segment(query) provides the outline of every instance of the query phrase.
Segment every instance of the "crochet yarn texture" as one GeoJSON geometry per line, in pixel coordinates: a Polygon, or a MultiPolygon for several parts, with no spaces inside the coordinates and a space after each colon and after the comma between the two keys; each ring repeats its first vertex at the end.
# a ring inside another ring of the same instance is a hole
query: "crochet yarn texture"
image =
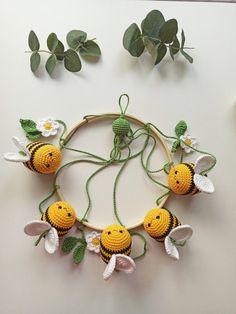
{"type": "Polygon", "coordinates": [[[171,190],[175,193],[181,195],[191,194],[191,195],[195,194],[199,191],[198,190],[195,185],[193,180],[194,172],[194,164],[190,163],[183,163],[176,165],[171,168],[168,177],[168,184],[171,190]]]}
{"type": "Polygon", "coordinates": [[[117,135],[122,137],[127,135],[129,133],[130,129],[130,123],[122,116],[117,119],[113,121],[112,126],[113,132],[117,135]]]}
{"type": "Polygon", "coordinates": [[[31,170],[42,174],[49,174],[55,172],[58,168],[61,162],[62,156],[62,154],[60,150],[55,146],[51,144],[39,142],[35,142],[33,143],[29,143],[26,147],[30,153],[31,155],[30,160],[24,163],[25,166],[31,170]]]}
{"type": "Polygon", "coordinates": [[[172,214],[169,210],[162,208],[157,208],[150,210],[147,214],[144,219],[144,228],[149,235],[159,242],[163,242],[165,238],[170,232],[173,229],[181,224],[175,215],[172,214]]]}
{"type": "Polygon", "coordinates": [[[42,216],[42,220],[47,222],[53,227],[57,230],[59,236],[63,236],[71,229],[74,224],[76,219],[76,215],[75,211],[72,206],[68,203],[64,201],[58,201],[49,206],[42,216]]]}
{"type": "Polygon", "coordinates": [[[101,235],[100,244],[100,250],[101,256],[104,262],[108,263],[113,253],[114,254],[119,254],[130,255],[131,249],[132,239],[130,234],[125,227],[122,226],[117,224],[116,224],[108,226],[106,229],[104,229],[101,235]]]}

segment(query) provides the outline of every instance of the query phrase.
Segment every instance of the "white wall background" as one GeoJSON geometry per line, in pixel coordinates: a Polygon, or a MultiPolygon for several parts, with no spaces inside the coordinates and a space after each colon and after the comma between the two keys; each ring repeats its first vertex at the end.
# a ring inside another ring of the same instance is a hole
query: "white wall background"
{"type": "MultiPolygon", "coordinates": [[[[195,230],[194,236],[185,248],[181,250],[181,262],[171,261],[165,254],[162,246],[148,237],[149,248],[146,257],[137,263],[137,271],[131,276],[117,274],[108,282],[103,282],[102,273],[105,265],[98,257],[88,253],[80,266],[72,266],[71,257],[60,253],[50,256],[45,253],[41,245],[36,249],[31,238],[25,237],[22,226],[28,221],[38,217],[37,204],[50,190],[52,181],[47,177],[41,177],[29,172],[23,167],[1,161],[1,211],[0,310],[1,314],[94,313],[151,313],[170,314],[175,313],[236,314],[235,295],[236,222],[235,199],[235,175],[236,89],[235,76],[236,66],[235,21],[236,5],[231,4],[124,1],[44,1],[8,1],[0,2],[0,36],[1,40],[0,77],[1,86],[0,101],[1,154],[12,150],[11,135],[24,136],[17,121],[22,117],[36,119],[49,114],[62,119],[72,126],[86,114],[113,111],[117,111],[117,99],[121,93],[127,92],[132,100],[128,112],[147,121],[152,121],[168,134],[172,134],[174,125],[181,119],[187,120],[191,131],[200,141],[200,145],[216,155],[218,159],[217,167],[210,175],[216,186],[216,193],[211,196],[202,194],[192,198],[171,197],[166,205],[184,222],[191,224],[195,230]],[[168,57],[158,68],[153,68],[147,55],[137,60],[129,56],[122,46],[122,35],[129,24],[135,21],[139,23],[150,10],[159,8],[167,18],[176,17],[180,27],[184,28],[188,45],[196,48],[191,52],[195,62],[192,66],[180,57],[174,64],[168,57]],[[29,56],[23,53],[27,48],[27,37],[30,29],[34,29],[43,43],[48,34],[54,30],[64,42],[67,31],[77,28],[87,31],[90,38],[96,37],[103,54],[101,62],[95,65],[83,62],[83,70],[77,74],[72,74],[58,67],[52,80],[44,70],[34,77],[29,68],[29,56]]],[[[140,208],[137,200],[128,198],[128,185],[124,195],[133,209],[136,205],[138,214],[143,216],[150,207],[140,208]]],[[[97,184],[98,193],[102,193],[99,189],[103,185],[97,184]]],[[[100,213],[106,219],[104,210],[100,213]]]]}

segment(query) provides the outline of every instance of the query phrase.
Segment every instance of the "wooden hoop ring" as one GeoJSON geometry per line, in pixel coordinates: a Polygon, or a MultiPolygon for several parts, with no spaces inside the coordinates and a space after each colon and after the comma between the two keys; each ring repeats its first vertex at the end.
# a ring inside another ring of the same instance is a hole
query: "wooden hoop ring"
{"type": "MultiPolygon", "coordinates": [[[[68,133],[64,139],[64,143],[68,143],[76,132],[81,128],[84,126],[94,122],[97,121],[104,119],[114,119],[120,117],[120,113],[106,113],[104,114],[88,116],[84,117],[84,119],[72,128],[68,133]]],[[[166,156],[168,161],[166,162],[172,162],[171,154],[169,149],[165,142],[160,135],[154,128],[150,126],[150,129],[152,133],[161,144],[163,146],[164,150],[166,156]]],[[[125,116],[129,121],[141,126],[144,126],[148,123],[145,123],[141,120],[133,116],[129,115],[126,114],[125,116]]],[[[82,222],[80,221],[82,224],[89,228],[99,231],[103,231],[103,228],[97,227],[99,226],[94,226],[89,223],[84,221],[82,222]]],[[[128,227],[126,227],[127,230],[131,230],[138,227],[143,224],[143,221],[142,221],[128,227]]],[[[57,191],[58,197],[59,195],[60,200],[64,201],[65,200],[60,188],[59,184],[57,191]]],[[[169,193],[167,196],[163,197],[163,199],[159,206],[162,207],[165,203],[169,196],[169,193]]]]}

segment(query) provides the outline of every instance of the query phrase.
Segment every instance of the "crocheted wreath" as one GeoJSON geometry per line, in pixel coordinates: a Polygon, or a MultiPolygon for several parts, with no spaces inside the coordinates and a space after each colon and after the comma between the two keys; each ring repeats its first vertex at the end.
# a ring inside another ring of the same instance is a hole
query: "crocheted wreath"
{"type": "Polygon", "coordinates": [[[186,122],[181,120],[175,127],[175,136],[167,136],[152,123],[145,123],[135,117],[125,114],[130,100],[127,94],[122,94],[119,99],[120,113],[93,115],[85,116],[82,121],[67,133],[67,127],[65,122],[48,117],[35,122],[31,120],[20,119],[21,125],[26,134],[27,138],[34,141],[26,144],[14,136],[13,141],[19,151],[14,153],[7,153],[3,156],[7,161],[23,163],[28,169],[39,174],[54,174],[53,186],[52,191],[39,205],[41,219],[28,222],[25,226],[24,231],[27,235],[39,237],[35,244],[36,246],[43,238],[46,251],[53,254],[59,247],[59,240],[66,235],[75,224],[83,236],[79,237],[70,236],[65,238],[61,247],[63,252],[73,252],[73,261],[78,265],[82,260],[86,249],[100,254],[101,258],[107,265],[103,274],[103,279],[108,279],[116,269],[130,275],[136,267],[135,260],[145,255],[147,243],[143,235],[131,230],[142,224],[146,232],[158,242],[163,242],[167,254],[175,260],[179,259],[178,246],[184,246],[187,240],[192,236],[193,230],[191,226],[185,224],[181,224],[177,217],[164,207],[164,203],[171,192],[177,195],[195,195],[201,192],[214,193],[214,185],[206,174],[216,165],[216,159],[213,155],[198,149],[196,139],[189,135],[186,122]],[[165,190],[156,200],[156,207],[147,212],[143,220],[132,226],[125,227],[120,218],[117,206],[117,184],[122,173],[130,160],[135,158],[140,158],[142,167],[148,178],[165,190]],[[96,174],[106,168],[116,164],[121,164],[120,169],[115,179],[113,190],[113,207],[116,224],[111,225],[104,229],[92,226],[88,220],[88,215],[91,208],[91,199],[89,189],[89,183],[96,174]],[[86,181],[86,192],[88,199],[88,205],[82,217],[78,217],[72,206],[64,200],[58,178],[62,171],[77,163],[85,163],[87,162],[100,166],[86,181]],[[114,138],[109,158],[105,158],[77,148],[69,147],[68,144],[73,136],[84,126],[103,119],[111,119],[114,138]],[[150,159],[158,142],[163,147],[167,160],[161,169],[154,170],[150,168],[150,159]],[[130,257],[132,249],[132,236],[138,236],[144,242],[143,251],[139,256],[130,257]],[[36,140],[41,137],[49,137],[57,134],[62,127],[62,133],[59,140],[59,147],[36,140]],[[62,154],[66,149],[77,153],[79,158],[62,165],[61,166],[62,154]],[[194,151],[201,154],[194,163],[183,162],[185,155],[194,151]],[[52,204],[44,211],[42,207],[56,192],[60,200],[52,204]],[[167,183],[159,182],[154,175],[163,172],[167,177],[167,183]],[[140,143],[140,138],[143,142],[139,151],[134,153],[130,144],[140,143]],[[85,236],[84,227],[88,227],[96,230],[89,233],[85,236]],[[122,99],[128,99],[124,110],[123,108],[122,99]],[[167,142],[172,142],[171,153],[168,147],[167,142]],[[173,163],[172,158],[180,158],[179,162],[173,163]],[[133,124],[140,126],[134,130],[133,124]],[[85,154],[88,158],[82,158],[85,154]],[[147,149],[151,145],[152,149],[147,149]]]}

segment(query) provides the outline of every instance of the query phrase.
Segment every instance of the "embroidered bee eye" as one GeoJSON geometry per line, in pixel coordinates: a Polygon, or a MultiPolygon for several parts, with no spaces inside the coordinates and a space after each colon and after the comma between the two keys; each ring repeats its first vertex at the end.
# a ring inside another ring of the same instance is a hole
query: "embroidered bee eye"
{"type": "Polygon", "coordinates": [[[176,174],[179,172],[176,170],[175,173],[176,174]]]}
{"type": "Polygon", "coordinates": [[[159,214],[157,217],[156,215],[156,219],[159,219],[160,218],[159,214]]]}
{"type": "Polygon", "coordinates": [[[62,206],[58,206],[59,209],[62,209],[62,206]]]}
{"type": "Polygon", "coordinates": [[[176,183],[179,184],[179,181],[177,179],[176,183]]]}
{"type": "Polygon", "coordinates": [[[110,233],[112,232],[108,231],[108,235],[112,234],[110,233]]]}
{"type": "Polygon", "coordinates": [[[46,167],[49,168],[50,166],[50,164],[47,164],[46,167]]]}
{"type": "Polygon", "coordinates": [[[118,232],[123,233],[123,231],[121,230],[118,232]]]}
{"type": "Polygon", "coordinates": [[[53,156],[53,153],[49,153],[49,156],[53,156]]]}
{"type": "Polygon", "coordinates": [[[68,213],[67,216],[70,217],[71,217],[71,213],[68,213]]]}

